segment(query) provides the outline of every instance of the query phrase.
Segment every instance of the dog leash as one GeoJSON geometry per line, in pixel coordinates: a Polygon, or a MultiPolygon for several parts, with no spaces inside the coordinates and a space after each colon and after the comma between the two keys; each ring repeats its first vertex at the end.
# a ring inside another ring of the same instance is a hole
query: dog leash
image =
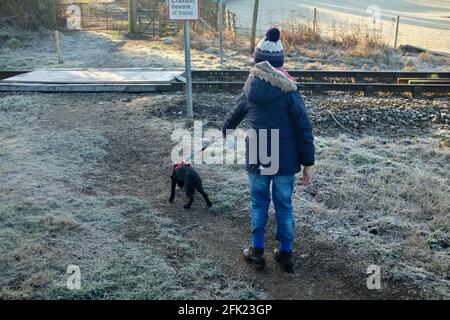
{"type": "Polygon", "coordinates": [[[184,166],[190,165],[189,163],[195,155],[202,152],[208,148],[210,146],[216,142],[216,139],[213,138],[212,141],[208,142],[201,150],[196,153],[192,155],[188,158],[184,160],[183,160],[176,165],[175,170],[176,170],[184,166]]]}

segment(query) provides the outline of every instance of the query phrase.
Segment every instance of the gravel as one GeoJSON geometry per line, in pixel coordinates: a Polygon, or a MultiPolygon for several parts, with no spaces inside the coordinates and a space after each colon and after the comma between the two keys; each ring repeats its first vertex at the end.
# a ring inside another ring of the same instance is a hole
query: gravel
{"type": "MultiPolygon", "coordinates": [[[[419,133],[440,130],[440,135],[444,138],[450,138],[449,132],[450,118],[450,100],[446,97],[412,99],[398,96],[386,97],[363,97],[351,95],[331,95],[323,97],[305,97],[308,112],[316,132],[327,135],[337,132],[351,131],[355,133],[375,133],[379,135],[401,135],[405,133],[419,133]]],[[[194,111],[196,118],[204,121],[206,126],[220,127],[228,111],[232,109],[237,100],[239,93],[232,94],[228,93],[199,93],[194,95],[194,111]]],[[[185,118],[185,99],[183,95],[173,94],[174,95],[139,99],[140,106],[146,109],[147,115],[170,118],[176,117],[185,118]]],[[[245,120],[242,126],[245,127],[245,120]]]]}

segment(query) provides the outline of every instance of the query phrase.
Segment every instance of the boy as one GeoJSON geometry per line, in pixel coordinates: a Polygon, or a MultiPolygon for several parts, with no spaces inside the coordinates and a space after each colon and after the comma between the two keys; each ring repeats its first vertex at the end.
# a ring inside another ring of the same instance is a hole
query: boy
{"type": "MultiPolygon", "coordinates": [[[[252,68],[236,107],[229,113],[222,129],[225,138],[227,129],[235,129],[244,118],[252,129],[258,132],[265,128],[268,132],[277,131],[278,142],[266,138],[268,146],[262,146],[272,158],[278,157],[278,167],[276,173],[265,174],[267,163],[252,153],[259,152],[261,148],[262,140],[258,135],[256,150],[248,146],[252,144],[247,136],[246,167],[248,171],[251,201],[252,246],[244,251],[244,259],[259,269],[265,268],[264,247],[264,240],[270,202],[270,186],[272,182],[272,196],[276,214],[277,230],[276,238],[280,243],[280,247],[274,250],[275,260],[281,264],[286,272],[293,272],[292,245],[294,238],[294,221],[292,203],[292,198],[295,176],[304,165],[302,184],[309,184],[312,179],[312,167],[315,161],[312,128],[311,123],[306,113],[303,99],[297,89],[295,81],[282,67],[284,63],[284,49],[280,39],[280,30],[273,28],[267,31],[265,38],[260,41],[255,51],[254,58],[255,66],[252,68]],[[278,154],[271,154],[271,149],[278,150],[278,154]],[[257,159],[254,163],[250,159],[257,159]]],[[[274,137],[269,132],[267,136],[274,137]]]]}

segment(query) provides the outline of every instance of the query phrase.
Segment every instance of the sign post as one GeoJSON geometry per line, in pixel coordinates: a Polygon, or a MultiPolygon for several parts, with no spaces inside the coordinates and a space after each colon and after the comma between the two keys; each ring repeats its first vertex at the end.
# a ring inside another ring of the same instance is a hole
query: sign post
{"type": "Polygon", "coordinates": [[[128,24],[129,24],[128,28],[128,32],[133,35],[137,33],[137,1],[135,0],[128,0],[128,24]]]}
{"type": "Polygon", "coordinates": [[[220,60],[220,64],[223,65],[224,56],[223,53],[223,10],[223,0],[220,0],[219,3],[219,13],[218,17],[219,31],[219,40],[220,60]]]}
{"type": "Polygon", "coordinates": [[[186,86],[187,108],[187,116],[189,119],[193,119],[193,109],[192,86],[191,61],[190,46],[190,21],[198,21],[200,17],[200,0],[168,0],[169,10],[169,19],[171,20],[184,21],[184,42],[185,52],[186,86]]]}
{"type": "Polygon", "coordinates": [[[186,87],[187,107],[187,117],[193,120],[193,109],[192,86],[192,80],[191,65],[190,42],[190,22],[185,20],[184,25],[184,36],[185,58],[186,87]]]}

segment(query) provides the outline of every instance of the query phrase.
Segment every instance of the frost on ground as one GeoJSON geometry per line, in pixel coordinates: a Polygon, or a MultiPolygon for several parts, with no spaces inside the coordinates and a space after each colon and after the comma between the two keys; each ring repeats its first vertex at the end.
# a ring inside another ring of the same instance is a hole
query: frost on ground
{"type": "Polygon", "coordinates": [[[357,139],[343,135],[327,138],[318,137],[316,141],[318,163],[316,167],[316,180],[314,184],[306,188],[304,193],[297,193],[295,198],[299,225],[307,225],[336,242],[347,241],[355,251],[357,256],[381,266],[385,276],[393,280],[406,280],[414,283],[425,291],[434,292],[443,297],[450,297],[450,214],[450,153],[448,148],[440,148],[439,143],[430,138],[381,139],[377,137],[367,136],[357,139]]]}
{"type": "MultiPolygon", "coordinates": [[[[355,255],[356,261],[381,266],[384,281],[410,283],[431,296],[450,298],[450,150],[439,146],[439,141],[432,138],[409,138],[397,139],[381,138],[370,135],[356,138],[343,133],[334,137],[316,136],[316,161],[314,183],[307,187],[298,186],[294,196],[294,208],[298,228],[313,230],[318,237],[336,244],[347,244],[355,255]]],[[[220,171],[223,186],[216,197],[219,205],[212,210],[223,213],[240,215],[242,211],[248,211],[249,195],[247,189],[247,180],[242,168],[229,168],[229,171],[220,171]]]]}
{"type": "Polygon", "coordinates": [[[31,98],[15,95],[0,98],[0,297],[4,299],[18,298],[137,299],[159,299],[264,298],[265,294],[235,277],[229,277],[211,261],[199,255],[194,246],[180,234],[170,219],[161,215],[150,202],[130,196],[112,196],[106,193],[93,194],[90,176],[96,173],[105,155],[105,147],[108,142],[98,130],[77,128],[61,131],[45,131],[39,125],[46,114],[31,98]],[[81,268],[82,291],[71,291],[66,288],[67,267],[73,264],[81,268]],[[140,227],[127,228],[131,221],[138,221],[140,227]],[[183,252],[182,256],[173,257],[173,252],[183,252]],[[138,238],[130,236],[134,233],[140,234],[138,238]]]}
{"type": "MultiPolygon", "coordinates": [[[[403,291],[401,297],[449,298],[450,213],[450,153],[448,144],[444,143],[449,137],[447,118],[442,116],[437,124],[430,115],[450,112],[447,99],[363,98],[342,96],[308,99],[316,133],[317,159],[315,182],[309,187],[297,187],[294,202],[297,224],[296,262],[301,271],[291,278],[274,269],[262,275],[253,275],[238,258],[240,246],[249,244],[247,175],[241,165],[230,165],[212,169],[207,165],[196,165],[215,204],[211,211],[203,210],[201,200],[197,199],[193,211],[185,212],[167,204],[166,169],[170,167],[171,127],[191,127],[182,119],[185,98],[177,94],[132,95],[110,94],[24,94],[20,95],[0,95],[0,276],[1,298],[170,298],[263,298],[275,296],[283,289],[289,289],[293,298],[309,296],[321,297],[320,287],[336,291],[326,297],[347,298],[334,282],[346,277],[352,266],[380,265],[383,275],[381,298],[400,283],[409,285],[412,291],[403,291]],[[67,265],[80,265],[82,280],[82,291],[66,290],[67,265]],[[320,108],[330,109],[347,126],[356,121],[360,124],[350,133],[337,126],[320,108]],[[341,262],[351,261],[343,267],[327,254],[345,244],[353,256],[346,261],[347,251],[333,251],[341,262]],[[420,125],[411,127],[406,120],[412,114],[427,115],[420,125]],[[380,111],[392,112],[393,124],[377,127],[374,122],[383,122],[384,113],[380,111]],[[374,108],[369,121],[361,121],[360,106],[374,108]],[[305,255],[312,245],[304,234],[308,229],[318,241],[309,256],[305,255]],[[210,246],[208,241],[220,239],[220,233],[239,240],[232,242],[217,242],[210,246]],[[304,269],[317,253],[321,259],[310,269],[304,269]],[[302,291],[306,280],[311,282],[312,293],[302,291]],[[117,139],[123,139],[121,149],[113,154],[117,139]],[[110,189],[98,183],[101,176],[110,189]],[[355,119],[342,120],[356,113],[355,119]]],[[[237,99],[234,94],[197,94],[195,98],[194,111],[207,127],[219,127],[223,116],[237,99]]],[[[361,275],[352,275],[350,288],[366,294],[364,269],[361,275]]],[[[178,195],[176,202],[181,204],[184,200],[178,195]]],[[[268,237],[272,242],[273,235],[271,228],[268,237]]]]}
{"type": "MultiPolygon", "coordinates": [[[[294,207],[297,228],[313,230],[317,237],[332,243],[348,245],[355,256],[355,261],[367,264],[375,264],[381,267],[384,281],[392,283],[409,283],[430,296],[450,299],[450,149],[439,147],[439,142],[431,138],[418,138],[388,139],[371,136],[355,138],[342,133],[334,137],[316,136],[317,159],[313,185],[306,187],[298,186],[294,195],[294,207]]],[[[241,168],[231,167],[226,170],[221,170],[219,174],[223,183],[217,196],[218,206],[213,209],[223,213],[239,215],[248,210],[249,194],[247,188],[247,178],[241,168]]],[[[208,173],[208,168],[201,170],[208,173]]]]}
{"type": "MultiPolygon", "coordinates": [[[[356,261],[376,264],[381,267],[384,281],[413,283],[416,287],[432,296],[450,298],[450,149],[439,147],[439,141],[432,138],[417,138],[387,139],[369,135],[357,138],[341,133],[334,137],[316,136],[316,161],[314,183],[307,187],[298,187],[294,197],[294,207],[298,229],[307,228],[313,230],[318,237],[335,243],[348,245],[355,254],[356,261]]],[[[213,209],[238,215],[248,210],[247,178],[241,169],[230,168],[220,172],[223,187],[218,195],[219,206],[213,209]]]]}
{"type": "MultiPolygon", "coordinates": [[[[45,31],[37,32],[2,29],[0,33],[0,69],[7,70],[26,70],[42,68],[101,67],[122,68],[126,67],[149,68],[166,68],[171,69],[184,67],[184,53],[181,34],[177,37],[158,40],[141,39],[137,40],[127,39],[124,34],[109,32],[69,32],[61,33],[62,64],[57,63],[55,40],[53,32],[45,31]]],[[[325,70],[329,69],[388,70],[404,70],[408,71],[421,70],[450,70],[449,57],[437,56],[430,53],[416,54],[403,54],[399,51],[391,49],[369,51],[362,54],[358,47],[351,50],[342,46],[318,42],[308,42],[298,48],[287,49],[286,68],[291,69],[318,69],[325,70]]],[[[193,32],[192,39],[192,64],[195,69],[212,69],[216,68],[233,69],[249,68],[252,64],[252,55],[248,51],[248,44],[244,38],[226,38],[224,47],[225,51],[224,66],[220,65],[217,39],[212,38],[201,33],[197,34],[193,32]]]]}
{"type": "MultiPolygon", "coordinates": [[[[83,32],[69,32],[60,34],[62,57],[63,63],[58,65],[57,61],[55,41],[53,33],[46,31],[38,32],[20,32],[7,30],[7,31],[0,31],[0,40],[3,32],[7,38],[16,40],[9,40],[3,43],[0,41],[0,69],[7,70],[26,70],[42,68],[102,67],[123,68],[127,67],[146,68],[165,68],[169,69],[184,68],[184,50],[175,47],[172,43],[166,44],[160,41],[150,40],[129,40],[122,34],[117,33],[83,32]]],[[[193,49],[192,54],[192,63],[195,68],[216,68],[220,66],[218,56],[193,49]]],[[[236,61],[236,67],[244,65],[240,62],[236,61]]]]}
{"type": "MultiPolygon", "coordinates": [[[[298,188],[294,198],[298,228],[306,227],[315,231],[318,237],[337,243],[346,243],[355,254],[355,259],[379,265],[386,280],[411,283],[424,292],[440,297],[450,298],[450,158],[448,120],[450,108],[447,98],[437,99],[407,99],[399,97],[380,99],[338,95],[325,98],[307,98],[310,116],[315,126],[317,162],[315,169],[315,181],[311,186],[298,188]],[[324,110],[333,111],[336,119],[353,131],[349,133],[337,125],[324,110]]],[[[220,170],[221,191],[217,194],[219,206],[212,210],[239,215],[248,209],[247,178],[241,167],[230,166],[225,170],[220,170]]],[[[219,127],[226,113],[233,105],[234,98],[227,94],[219,95],[197,94],[194,109],[207,127],[219,127]]],[[[143,106],[151,116],[175,118],[183,114],[182,98],[176,96],[162,105],[160,99],[135,99],[135,105],[143,106]]]]}

